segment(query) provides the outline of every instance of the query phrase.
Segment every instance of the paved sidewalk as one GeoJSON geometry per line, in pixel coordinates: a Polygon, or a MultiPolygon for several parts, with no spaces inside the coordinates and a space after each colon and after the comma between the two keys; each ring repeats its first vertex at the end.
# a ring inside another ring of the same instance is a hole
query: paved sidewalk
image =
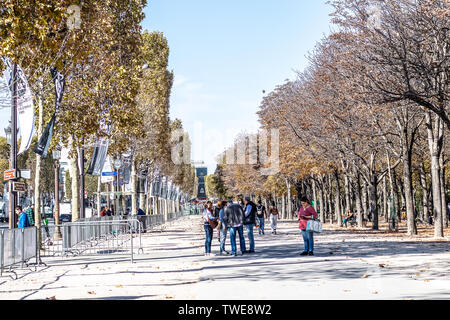
{"type": "MultiPolygon", "coordinates": [[[[185,299],[228,300],[252,299],[293,300],[302,299],[450,299],[450,241],[417,241],[369,235],[360,232],[354,233],[344,230],[329,230],[315,237],[315,256],[298,256],[304,246],[296,222],[281,221],[275,236],[268,229],[263,237],[255,233],[256,253],[237,257],[227,256],[204,257],[204,233],[200,216],[186,216],[168,225],[163,232],[154,231],[143,235],[142,240],[144,254],[135,255],[135,264],[130,262],[129,256],[118,257],[114,256],[62,258],[44,258],[47,267],[39,267],[37,272],[18,270],[19,279],[13,280],[5,275],[0,280],[0,299],[8,300],[37,299],[54,299],[58,300],[77,299],[185,299]]],[[[213,241],[213,252],[218,253],[219,245],[215,230],[213,241]]]]}

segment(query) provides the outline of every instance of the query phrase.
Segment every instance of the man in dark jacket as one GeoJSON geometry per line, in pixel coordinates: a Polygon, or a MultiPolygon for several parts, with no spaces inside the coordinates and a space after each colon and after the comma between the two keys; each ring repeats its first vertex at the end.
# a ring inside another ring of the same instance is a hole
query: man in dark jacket
{"type": "Polygon", "coordinates": [[[256,223],[256,216],[257,208],[255,203],[251,201],[250,197],[245,197],[244,201],[245,207],[245,215],[244,224],[246,228],[247,232],[247,236],[249,240],[250,245],[250,249],[247,253],[254,253],[255,247],[253,231],[253,229],[256,223]]]}
{"type": "Polygon", "coordinates": [[[245,240],[243,232],[244,217],[244,213],[241,206],[238,204],[230,204],[225,208],[223,219],[224,223],[228,226],[230,233],[230,241],[232,250],[231,254],[235,256],[237,255],[236,236],[236,232],[239,232],[240,248],[243,255],[246,251],[245,244],[245,240]]]}

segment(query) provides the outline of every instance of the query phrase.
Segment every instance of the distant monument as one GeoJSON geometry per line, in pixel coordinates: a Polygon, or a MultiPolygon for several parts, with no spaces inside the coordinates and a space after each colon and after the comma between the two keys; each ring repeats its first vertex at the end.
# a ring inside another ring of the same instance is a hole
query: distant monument
{"type": "Polygon", "coordinates": [[[199,167],[201,168],[196,168],[196,175],[198,179],[198,186],[197,199],[202,200],[206,200],[207,198],[205,184],[205,177],[207,174],[207,168],[205,167],[199,167]]]}

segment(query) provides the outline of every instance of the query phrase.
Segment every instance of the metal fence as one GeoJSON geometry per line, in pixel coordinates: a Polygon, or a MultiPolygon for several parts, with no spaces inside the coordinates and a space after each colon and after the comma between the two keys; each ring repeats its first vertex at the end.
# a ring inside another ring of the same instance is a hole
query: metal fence
{"type": "Polygon", "coordinates": [[[22,269],[24,265],[28,266],[30,265],[29,261],[34,258],[36,259],[35,265],[38,265],[40,260],[37,243],[37,227],[30,227],[23,229],[0,230],[0,275],[2,275],[5,271],[13,273],[17,279],[17,274],[13,271],[13,267],[17,266],[20,262],[22,269]],[[9,267],[9,270],[4,269],[9,267]]]}
{"type": "Polygon", "coordinates": [[[42,256],[60,256],[64,257],[80,255],[125,254],[129,254],[132,262],[133,262],[135,251],[139,253],[143,252],[141,234],[145,232],[150,231],[159,226],[162,227],[165,223],[174,221],[187,213],[183,211],[175,214],[168,214],[166,218],[163,214],[155,215],[139,215],[120,217],[121,216],[103,217],[96,217],[84,219],[74,222],[65,223],[59,226],[61,233],[61,239],[56,241],[54,235],[55,227],[51,226],[47,230],[42,230],[43,241],[42,256]]]}
{"type": "Polygon", "coordinates": [[[30,259],[36,259],[35,265],[46,265],[40,258],[56,256],[66,257],[82,255],[104,255],[108,254],[130,255],[132,263],[134,259],[134,254],[143,252],[141,237],[141,232],[147,232],[190,213],[187,209],[176,213],[167,214],[167,217],[161,214],[155,215],[112,217],[96,217],[65,223],[57,226],[51,225],[41,227],[41,242],[38,246],[38,235],[36,227],[22,229],[0,230],[0,248],[1,276],[5,272],[11,272],[18,276],[12,269],[20,264],[22,268],[31,266],[30,259]],[[55,238],[55,232],[59,228],[60,236],[55,238]]]}

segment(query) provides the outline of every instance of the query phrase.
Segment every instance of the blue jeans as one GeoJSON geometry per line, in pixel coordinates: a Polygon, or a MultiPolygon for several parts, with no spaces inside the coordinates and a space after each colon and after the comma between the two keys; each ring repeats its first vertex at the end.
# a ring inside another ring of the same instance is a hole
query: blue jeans
{"type": "Polygon", "coordinates": [[[259,227],[258,231],[260,235],[263,230],[264,232],[264,217],[262,218],[258,218],[260,217],[256,218],[259,220],[259,227]]]}
{"type": "Polygon", "coordinates": [[[236,230],[239,234],[240,246],[241,252],[246,251],[244,234],[243,233],[243,226],[238,226],[240,227],[232,227],[228,230],[230,230],[230,241],[232,250],[232,254],[236,254],[237,250],[236,243],[236,230]]]}
{"type": "Polygon", "coordinates": [[[255,225],[253,224],[248,224],[250,225],[245,225],[247,232],[247,236],[249,240],[250,247],[250,251],[254,251],[255,247],[253,231],[253,229],[255,225]]]}
{"type": "Polygon", "coordinates": [[[301,230],[304,242],[304,252],[312,252],[314,249],[314,245],[313,232],[308,232],[305,230],[301,230]]]}
{"type": "Polygon", "coordinates": [[[221,228],[220,231],[220,251],[221,253],[225,251],[225,243],[228,230],[224,228],[221,228]]]}
{"type": "Polygon", "coordinates": [[[205,235],[205,253],[211,253],[211,246],[213,234],[213,230],[211,226],[208,224],[209,225],[204,225],[205,235]]]}

